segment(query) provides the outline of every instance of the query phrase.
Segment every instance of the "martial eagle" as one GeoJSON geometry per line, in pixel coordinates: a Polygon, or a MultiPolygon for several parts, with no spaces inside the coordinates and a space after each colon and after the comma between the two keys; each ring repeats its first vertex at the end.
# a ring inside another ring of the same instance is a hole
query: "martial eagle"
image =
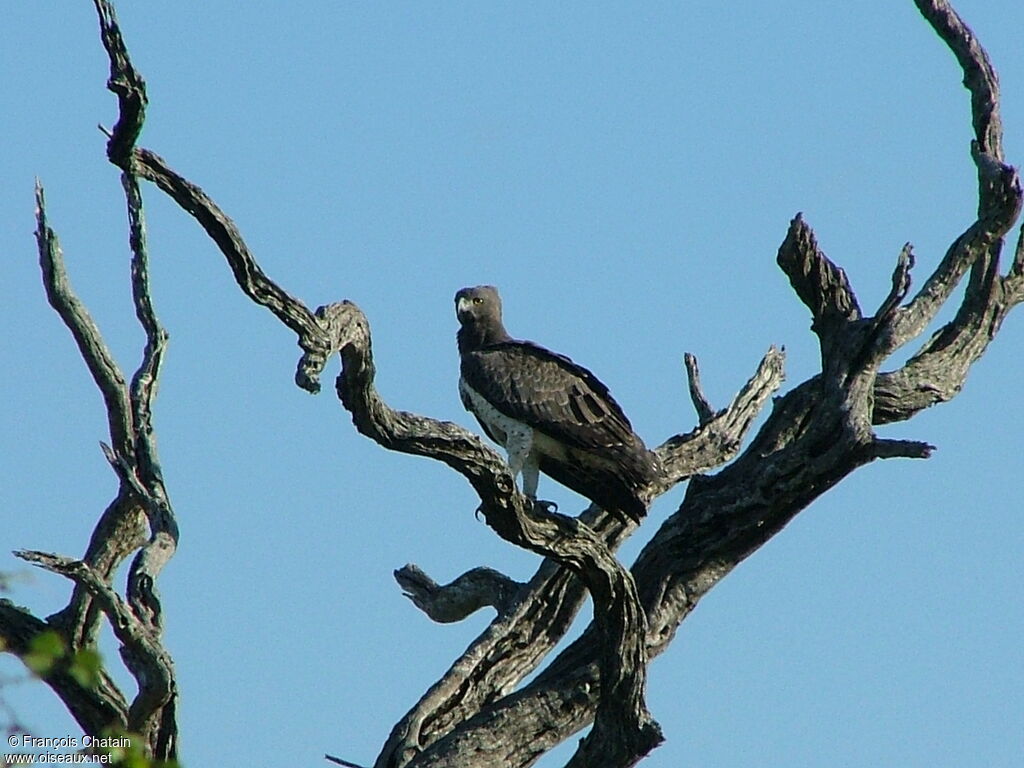
{"type": "Polygon", "coordinates": [[[588,370],[568,358],[529,341],[513,339],[503,327],[500,295],[492,285],[460,289],[454,298],[460,327],[457,338],[461,361],[460,395],[465,408],[473,413],[489,437],[506,449],[513,476],[522,475],[523,493],[536,501],[539,470],[605,509],[638,522],[647,510],[637,492],[657,477],[657,463],[603,383],[588,370]]]}

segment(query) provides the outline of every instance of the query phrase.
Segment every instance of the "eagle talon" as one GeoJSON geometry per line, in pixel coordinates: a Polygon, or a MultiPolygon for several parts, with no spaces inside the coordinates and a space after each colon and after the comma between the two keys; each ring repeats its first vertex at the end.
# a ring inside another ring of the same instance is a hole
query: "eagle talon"
{"type": "Polygon", "coordinates": [[[550,514],[555,514],[558,510],[558,504],[552,501],[542,500],[530,497],[535,509],[539,508],[550,514]]]}

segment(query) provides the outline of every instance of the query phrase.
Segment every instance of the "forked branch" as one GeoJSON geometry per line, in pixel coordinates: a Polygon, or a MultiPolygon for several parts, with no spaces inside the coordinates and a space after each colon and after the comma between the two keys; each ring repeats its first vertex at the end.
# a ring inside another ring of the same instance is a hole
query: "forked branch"
{"type": "MultiPolygon", "coordinates": [[[[127,667],[139,686],[130,706],[107,672],[101,670],[94,692],[58,667],[45,680],[67,704],[85,732],[98,737],[109,729],[134,732],[142,737],[147,755],[161,759],[173,758],[177,750],[176,687],[173,664],[162,645],[162,613],[156,586],[158,576],[176,549],[178,529],[163,481],[153,435],[152,411],[167,335],[158,320],[151,300],[145,227],[137,180],[127,167],[122,176],[128,213],[132,293],[137,316],[146,338],[142,360],[128,384],[88,312],[72,291],[56,234],[48,222],[42,185],[36,185],[37,242],[43,281],[49,301],[70,331],[102,395],[107,411],[111,445],[103,447],[120,481],[119,493],[100,518],[82,560],[40,552],[19,552],[24,559],[70,578],[75,585],[68,607],[43,621],[7,603],[0,612],[0,638],[3,649],[24,656],[34,636],[47,631],[57,632],[70,653],[95,649],[100,621],[105,616],[115,632],[127,667]],[[124,599],[111,584],[117,567],[134,552],[138,552],[130,565],[124,599]]],[[[129,156],[141,128],[146,100],[143,82],[118,47],[120,40],[112,7],[96,0],[104,44],[117,65],[108,85],[119,96],[120,114],[110,145],[111,155],[129,156]]]]}

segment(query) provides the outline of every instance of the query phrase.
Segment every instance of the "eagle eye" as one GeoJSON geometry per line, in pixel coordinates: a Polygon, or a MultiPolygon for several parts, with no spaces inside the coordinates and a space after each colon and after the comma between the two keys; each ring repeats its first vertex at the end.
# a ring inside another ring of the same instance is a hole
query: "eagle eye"
{"type": "Polygon", "coordinates": [[[483,304],[484,301],[482,297],[473,297],[472,302],[475,305],[479,305],[483,304]]]}

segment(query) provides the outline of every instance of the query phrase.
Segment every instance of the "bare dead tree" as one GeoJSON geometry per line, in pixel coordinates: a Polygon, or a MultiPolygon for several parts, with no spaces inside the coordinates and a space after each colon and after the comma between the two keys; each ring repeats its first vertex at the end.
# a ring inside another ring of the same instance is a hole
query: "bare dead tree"
{"type": "Polygon", "coordinates": [[[109,621],[141,690],[131,704],[105,673],[96,687],[84,687],[58,669],[46,679],[88,734],[114,727],[140,732],[154,758],[174,756],[176,735],[174,666],[160,643],[162,617],[154,581],[173,551],[178,534],[152,442],[150,414],[165,336],[149,301],[146,249],[138,178],[152,182],[198,222],[226,257],[241,290],[296,333],[302,353],[296,373],[297,386],[316,394],[325,364],[336,352],[342,361],[335,391],[358,431],[386,448],[442,461],[465,478],[480,498],[479,512],[498,536],[545,558],[533,578],[522,584],[488,568],[475,568],[443,587],[413,565],[395,572],[397,581],[416,606],[436,621],[458,621],[485,604],[496,607],[498,617],[392,729],[374,768],[528,766],[548,750],[593,722],[569,766],[630,766],[639,761],[663,739],[644,701],[646,665],[669,646],[679,625],[712,587],[824,492],[861,466],[886,457],[926,458],[933,448],[922,442],[878,438],[873,426],[910,419],[925,408],[954,398],[1010,310],[1024,299],[1024,231],[1005,271],[999,263],[1005,241],[1020,213],[1022,194],[1016,170],[1004,162],[997,76],[977,38],[945,0],[914,0],[920,12],[957,58],[970,96],[978,186],[978,214],[911,298],[912,247],[908,244],[896,258],[890,293],[872,314],[864,313],[844,272],[824,255],[803,216],[793,218],[776,260],[811,313],[821,352],[821,371],[777,399],[758,434],[740,451],[749,426],[783,381],[783,354],[772,347],[729,406],[716,412],[701,390],[696,358],[686,355],[689,391],[700,422],[655,448],[666,474],[643,491],[646,503],[687,480],[685,498],[627,570],[613,554],[635,528],[592,506],[575,519],[533,507],[517,489],[505,461],[475,435],[455,424],[391,408],[376,391],[369,322],[357,306],[348,300],[311,310],[264,274],[233,222],[199,187],[179,175],[158,155],[136,145],[147,102],[143,80],[133,69],[109,0],[94,0],[121,112],[107,144],[108,157],[122,172],[131,225],[132,283],[138,317],[148,336],[144,357],[129,387],[70,288],[39,189],[37,236],[47,296],[71,331],[106,403],[112,441],[106,453],[120,481],[120,492],[102,516],[81,561],[34,551],[19,555],[75,581],[69,607],[43,621],[6,601],[0,602],[0,636],[7,651],[24,655],[33,635],[56,630],[72,649],[93,647],[101,620],[109,621]],[[966,276],[966,290],[954,318],[934,333],[904,365],[885,373],[880,369],[896,350],[920,338],[966,276]],[[527,685],[521,685],[565,635],[588,594],[595,603],[595,622],[527,685]],[[111,585],[113,571],[134,552],[124,598],[111,585]]]}
{"type": "Polygon", "coordinates": [[[152,408],[167,336],[155,315],[150,297],[145,227],[137,177],[127,171],[122,175],[130,224],[132,290],[137,316],[147,336],[142,361],[128,384],[88,312],[72,291],[56,234],[48,225],[42,187],[37,185],[37,239],[44,284],[50,303],[70,330],[105,402],[111,442],[102,449],[119,479],[119,491],[97,523],[84,557],[80,560],[37,551],[15,552],[22,559],[71,579],[76,584],[69,603],[63,610],[43,620],[7,600],[0,602],[0,635],[5,650],[23,656],[29,652],[33,638],[45,632],[56,632],[72,653],[44,677],[87,733],[97,736],[111,732],[131,732],[142,736],[149,754],[158,758],[174,757],[177,732],[175,719],[176,685],[172,660],[161,644],[162,612],[156,586],[157,576],[175,552],[179,532],[163,481],[153,439],[152,408]],[[106,618],[119,642],[123,662],[138,683],[138,693],[130,703],[109,675],[102,673],[96,686],[84,684],[66,668],[74,651],[95,648],[102,619],[106,618]],[[111,586],[113,573],[133,553],[124,597],[111,586]]]}

